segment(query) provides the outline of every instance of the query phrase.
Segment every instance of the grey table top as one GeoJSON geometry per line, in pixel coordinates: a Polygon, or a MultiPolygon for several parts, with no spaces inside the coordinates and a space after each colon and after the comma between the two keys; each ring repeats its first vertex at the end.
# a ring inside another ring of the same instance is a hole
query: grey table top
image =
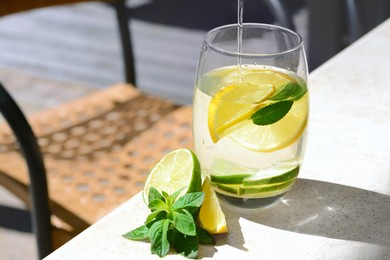
{"type": "MultiPolygon", "coordinates": [[[[390,149],[390,80],[389,76],[390,38],[390,21],[389,19],[357,42],[313,72],[309,77],[309,83],[311,99],[311,114],[309,128],[309,138],[306,156],[299,179],[291,191],[278,203],[269,208],[252,211],[237,211],[224,206],[230,232],[226,235],[217,236],[217,246],[202,246],[198,256],[205,259],[229,259],[233,258],[254,259],[390,259],[390,253],[390,149]]],[[[149,211],[138,194],[65,245],[46,258],[49,259],[158,259],[156,255],[151,255],[148,243],[129,241],[122,238],[122,234],[142,224],[149,211]]],[[[166,259],[182,259],[180,255],[169,255],[166,259]]]]}

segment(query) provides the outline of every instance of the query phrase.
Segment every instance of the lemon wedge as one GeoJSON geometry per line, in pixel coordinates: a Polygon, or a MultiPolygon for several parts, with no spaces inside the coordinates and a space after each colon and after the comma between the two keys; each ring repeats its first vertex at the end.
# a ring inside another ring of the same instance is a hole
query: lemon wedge
{"type": "Polygon", "coordinates": [[[202,186],[202,190],[205,194],[203,203],[199,214],[198,221],[200,226],[206,230],[211,234],[218,234],[227,233],[228,231],[225,215],[224,214],[219,203],[217,196],[210,183],[209,178],[206,178],[202,186]]]}

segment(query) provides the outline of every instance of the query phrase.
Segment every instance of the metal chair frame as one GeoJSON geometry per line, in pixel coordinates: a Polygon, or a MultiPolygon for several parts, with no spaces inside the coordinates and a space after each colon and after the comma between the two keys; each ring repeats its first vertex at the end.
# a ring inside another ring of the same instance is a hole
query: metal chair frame
{"type": "Polygon", "coordinates": [[[25,158],[28,169],[30,184],[31,218],[33,231],[37,239],[38,253],[39,258],[42,258],[49,254],[52,250],[51,229],[49,201],[46,172],[42,155],[36,138],[27,120],[19,107],[14,100],[1,83],[0,84],[0,111],[11,128],[17,139],[25,158]]]}
{"type": "MultiPolygon", "coordinates": [[[[135,59],[133,51],[131,32],[130,30],[129,23],[131,19],[131,11],[126,4],[126,0],[120,0],[109,3],[115,10],[117,19],[120,36],[121,45],[123,53],[123,61],[125,74],[125,78],[126,82],[132,84],[136,87],[136,80],[135,59]]],[[[285,0],[263,0],[264,3],[268,8],[278,24],[284,27],[294,30],[295,28],[291,15],[288,10],[286,6],[285,0]]]]}

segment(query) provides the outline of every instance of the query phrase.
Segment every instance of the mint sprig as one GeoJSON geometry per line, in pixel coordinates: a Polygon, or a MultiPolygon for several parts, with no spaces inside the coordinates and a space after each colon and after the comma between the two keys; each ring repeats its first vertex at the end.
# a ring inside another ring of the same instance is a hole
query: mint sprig
{"type": "Polygon", "coordinates": [[[196,258],[198,253],[198,244],[215,244],[215,240],[208,232],[197,225],[196,221],[199,211],[204,199],[204,192],[198,192],[188,193],[178,198],[179,195],[183,189],[179,190],[170,195],[165,192],[161,193],[152,186],[149,191],[148,198],[149,202],[148,207],[151,211],[146,220],[145,224],[121,236],[131,240],[149,240],[151,244],[151,253],[156,254],[161,257],[167,255],[172,247],[178,253],[190,258],[196,258]]]}
{"type": "Polygon", "coordinates": [[[307,92],[307,88],[305,84],[299,84],[295,82],[290,82],[279,88],[279,90],[272,96],[267,100],[274,101],[268,105],[261,108],[251,115],[250,119],[252,120],[254,124],[263,126],[275,123],[282,119],[290,110],[294,102],[302,98],[307,92]]]}

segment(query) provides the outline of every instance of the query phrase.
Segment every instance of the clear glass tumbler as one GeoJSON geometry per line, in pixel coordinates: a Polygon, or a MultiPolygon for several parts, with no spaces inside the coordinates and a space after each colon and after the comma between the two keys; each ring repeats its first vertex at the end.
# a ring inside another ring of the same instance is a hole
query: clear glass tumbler
{"type": "Polygon", "coordinates": [[[292,186],[298,175],[304,154],[306,141],[309,110],[309,96],[307,84],[307,64],[302,39],[298,34],[288,29],[277,26],[264,24],[243,24],[240,34],[236,23],[216,28],[207,33],[202,46],[196,77],[193,107],[193,129],[195,150],[199,158],[203,173],[211,182],[220,199],[238,207],[254,208],[267,206],[281,198],[292,186]]]}

